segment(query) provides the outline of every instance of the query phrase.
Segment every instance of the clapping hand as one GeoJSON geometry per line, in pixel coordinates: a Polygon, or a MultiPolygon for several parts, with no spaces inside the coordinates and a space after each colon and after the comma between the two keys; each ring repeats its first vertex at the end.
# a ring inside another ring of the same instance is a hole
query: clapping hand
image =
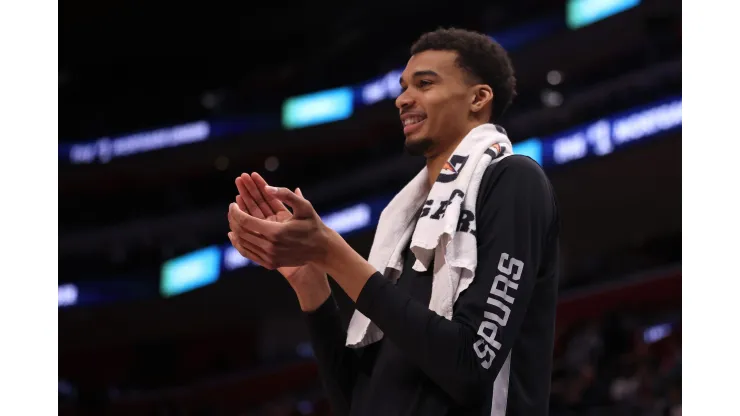
{"type": "Polygon", "coordinates": [[[290,212],[279,198],[280,193],[270,193],[267,182],[257,173],[243,174],[235,180],[239,193],[234,204],[230,207],[228,216],[231,231],[229,235],[232,244],[241,255],[268,269],[277,269],[292,285],[300,284],[302,280],[309,279],[324,275],[323,271],[313,264],[302,260],[307,257],[307,253],[316,252],[310,248],[310,240],[305,244],[301,242],[312,235],[312,228],[317,228],[316,220],[320,221],[310,205],[298,188],[294,194],[287,189],[281,190],[290,194],[288,202],[299,206],[292,206],[297,216],[290,212]],[[303,256],[296,255],[296,250],[303,252],[303,256]],[[288,256],[282,254],[291,251],[288,256]]]}

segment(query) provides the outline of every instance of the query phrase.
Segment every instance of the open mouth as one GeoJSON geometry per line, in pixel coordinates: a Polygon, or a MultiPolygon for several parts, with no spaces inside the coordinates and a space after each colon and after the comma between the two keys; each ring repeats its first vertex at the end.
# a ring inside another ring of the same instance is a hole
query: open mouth
{"type": "Polygon", "coordinates": [[[414,116],[412,117],[408,117],[402,120],[404,128],[404,134],[408,135],[408,134],[412,133],[420,128],[423,123],[426,119],[426,117],[420,116],[414,116]]]}

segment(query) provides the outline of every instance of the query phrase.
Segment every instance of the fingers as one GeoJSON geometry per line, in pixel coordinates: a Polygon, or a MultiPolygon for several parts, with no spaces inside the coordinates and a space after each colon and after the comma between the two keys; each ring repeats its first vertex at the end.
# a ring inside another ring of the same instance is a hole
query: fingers
{"type": "Polygon", "coordinates": [[[229,227],[231,231],[240,235],[243,234],[251,234],[258,237],[263,238],[260,233],[256,233],[243,227],[235,220],[229,216],[229,227]]]}
{"type": "Polygon", "coordinates": [[[236,203],[229,204],[229,219],[237,224],[244,229],[261,234],[268,240],[272,241],[277,232],[280,230],[281,224],[263,219],[257,218],[241,210],[236,203]]]}
{"type": "Polygon", "coordinates": [[[279,200],[272,195],[268,193],[264,192],[264,188],[269,185],[267,183],[258,173],[254,172],[251,177],[254,182],[256,186],[260,191],[263,196],[268,204],[276,214],[281,211],[288,211],[284,204],[279,200]]]}
{"type": "Polygon", "coordinates": [[[278,188],[270,186],[265,187],[266,192],[293,208],[293,215],[300,218],[308,218],[316,214],[310,202],[301,196],[297,195],[287,188],[278,188]]]}
{"type": "Polygon", "coordinates": [[[262,235],[251,231],[242,227],[230,212],[229,215],[229,224],[231,231],[228,235],[232,243],[238,250],[242,249],[250,256],[244,256],[256,261],[264,267],[272,268],[273,266],[270,259],[274,258],[274,254],[276,253],[274,244],[262,235]]]}
{"type": "Polygon", "coordinates": [[[229,232],[228,236],[231,242],[234,247],[242,256],[259,265],[270,270],[274,268],[266,259],[263,255],[259,254],[258,251],[236,236],[234,232],[229,232]]]}
{"type": "Polygon", "coordinates": [[[274,244],[259,236],[257,236],[251,233],[235,233],[236,236],[243,245],[259,255],[266,260],[274,257],[276,253],[274,244]]]}
{"type": "MultiPolygon", "coordinates": [[[[234,215],[233,216],[230,210],[227,216],[229,224],[229,228],[234,232],[238,234],[246,233],[265,239],[263,235],[259,233],[244,227],[234,215]]],[[[268,241],[270,240],[265,240],[268,241]]]]}
{"type": "Polygon", "coordinates": [[[235,199],[236,202],[239,208],[243,211],[248,212],[248,208],[246,205],[246,204],[241,196],[242,195],[237,195],[235,199]]]}
{"type": "Polygon", "coordinates": [[[236,200],[237,206],[244,211],[257,218],[266,219],[266,218],[261,210],[249,196],[246,200],[241,195],[237,195],[236,200]]]}
{"type": "Polygon", "coordinates": [[[265,214],[255,201],[248,190],[245,182],[242,177],[238,177],[235,181],[237,187],[239,191],[239,199],[241,199],[243,203],[243,207],[237,199],[238,206],[244,211],[249,213],[253,216],[259,218],[266,218],[272,214],[269,212],[265,214]]]}
{"type": "Polygon", "coordinates": [[[249,194],[254,200],[265,217],[278,213],[274,211],[272,207],[265,199],[262,193],[258,188],[253,179],[247,174],[245,173],[240,176],[249,194]]]}

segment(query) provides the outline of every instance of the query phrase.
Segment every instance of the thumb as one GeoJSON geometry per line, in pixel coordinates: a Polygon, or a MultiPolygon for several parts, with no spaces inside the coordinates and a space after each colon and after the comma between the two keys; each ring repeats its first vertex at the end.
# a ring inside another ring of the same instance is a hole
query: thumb
{"type": "Polygon", "coordinates": [[[297,190],[300,195],[293,193],[290,189],[284,188],[278,188],[266,185],[265,190],[269,193],[273,195],[278,199],[288,205],[293,209],[293,215],[302,218],[310,217],[315,214],[315,212],[310,202],[304,198],[298,189],[297,190]]]}

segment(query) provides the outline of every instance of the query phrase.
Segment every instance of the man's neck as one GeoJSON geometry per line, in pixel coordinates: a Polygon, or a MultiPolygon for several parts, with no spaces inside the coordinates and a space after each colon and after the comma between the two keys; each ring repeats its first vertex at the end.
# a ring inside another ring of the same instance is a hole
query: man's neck
{"type": "Polygon", "coordinates": [[[472,126],[466,130],[464,134],[458,136],[458,138],[451,142],[440,152],[433,156],[426,158],[426,163],[428,174],[428,184],[430,188],[434,184],[442,169],[460,143],[469,132],[474,128],[484,123],[480,123],[472,126]]]}

